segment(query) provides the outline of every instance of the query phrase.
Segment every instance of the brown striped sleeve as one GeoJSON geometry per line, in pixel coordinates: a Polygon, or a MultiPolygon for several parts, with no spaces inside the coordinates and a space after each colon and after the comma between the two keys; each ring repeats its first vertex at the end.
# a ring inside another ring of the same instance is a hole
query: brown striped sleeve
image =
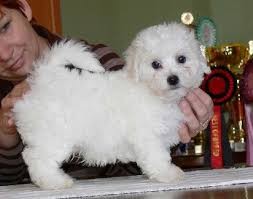
{"type": "Polygon", "coordinates": [[[120,56],[114,52],[111,48],[103,44],[99,44],[95,45],[91,45],[91,51],[95,53],[96,54],[98,59],[100,62],[104,67],[107,71],[113,71],[118,70],[122,68],[123,68],[124,64],[124,60],[120,58],[120,56]]]}
{"type": "Polygon", "coordinates": [[[27,175],[27,169],[22,157],[21,153],[23,149],[23,145],[21,139],[18,144],[10,149],[6,149],[0,148],[0,185],[5,185],[16,184],[22,182],[27,175]]]}

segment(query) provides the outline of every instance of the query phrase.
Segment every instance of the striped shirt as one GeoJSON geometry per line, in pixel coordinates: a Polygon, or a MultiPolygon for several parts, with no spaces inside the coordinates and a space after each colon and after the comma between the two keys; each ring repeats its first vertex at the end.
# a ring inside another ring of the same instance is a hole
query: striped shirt
{"type": "MultiPolygon", "coordinates": [[[[22,158],[21,154],[24,147],[22,141],[20,140],[17,145],[12,147],[8,149],[0,148],[0,185],[6,185],[29,182],[29,177],[26,166],[22,158]]],[[[72,176],[76,178],[89,178],[104,177],[119,176],[126,175],[139,174],[140,170],[135,163],[128,164],[124,164],[108,165],[104,167],[88,167],[79,164],[80,161],[74,158],[71,162],[64,163],[62,167],[64,171],[68,173],[72,176]]],[[[90,50],[95,53],[98,59],[106,70],[110,71],[117,70],[121,69],[124,65],[124,61],[114,52],[107,46],[103,44],[91,45],[84,41],[89,47],[90,45],[90,50]]],[[[61,39],[60,37],[51,33],[43,27],[33,24],[35,31],[41,36],[47,39],[50,45],[57,41],[61,39]]],[[[8,81],[4,80],[0,80],[0,100],[9,93],[13,87],[12,83],[8,81]]]]}

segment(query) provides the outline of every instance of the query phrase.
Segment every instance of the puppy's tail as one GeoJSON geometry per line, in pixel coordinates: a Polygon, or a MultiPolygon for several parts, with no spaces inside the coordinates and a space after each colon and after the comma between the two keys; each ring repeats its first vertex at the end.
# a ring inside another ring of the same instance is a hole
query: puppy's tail
{"type": "Polygon", "coordinates": [[[96,57],[94,53],[92,53],[84,43],[71,39],[65,39],[61,41],[56,43],[51,47],[50,51],[46,53],[43,59],[43,61],[47,61],[47,65],[55,66],[59,65],[60,66],[70,66],[77,68],[81,70],[84,70],[92,72],[105,72],[105,70],[96,57]]]}

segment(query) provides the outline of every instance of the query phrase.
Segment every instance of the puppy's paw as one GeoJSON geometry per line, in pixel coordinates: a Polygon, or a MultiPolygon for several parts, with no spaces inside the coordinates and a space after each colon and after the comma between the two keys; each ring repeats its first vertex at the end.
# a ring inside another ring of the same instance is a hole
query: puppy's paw
{"type": "Polygon", "coordinates": [[[72,187],[73,183],[74,183],[73,179],[69,176],[65,174],[63,175],[57,175],[49,176],[34,180],[33,178],[33,182],[38,186],[43,189],[48,189],[46,190],[52,189],[50,190],[57,189],[64,189],[72,187]]]}
{"type": "Polygon", "coordinates": [[[184,176],[184,172],[178,167],[174,165],[170,165],[168,168],[168,170],[161,172],[157,175],[152,177],[152,179],[153,179],[159,182],[168,183],[176,183],[181,180],[182,180],[184,176]]]}

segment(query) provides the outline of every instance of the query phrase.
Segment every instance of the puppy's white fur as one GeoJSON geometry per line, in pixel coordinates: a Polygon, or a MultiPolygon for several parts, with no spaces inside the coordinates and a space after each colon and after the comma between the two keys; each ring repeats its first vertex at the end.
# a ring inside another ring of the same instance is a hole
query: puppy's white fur
{"type": "Polygon", "coordinates": [[[74,41],[64,41],[57,44],[41,59],[35,65],[35,69],[28,80],[31,87],[30,91],[13,108],[18,129],[26,146],[22,156],[27,164],[32,181],[39,186],[46,189],[66,188],[72,185],[73,179],[59,168],[64,160],[68,160],[72,153],[77,152],[83,156],[86,164],[103,166],[108,163],[135,161],[149,178],[164,182],[169,182],[179,179],[182,175],[182,171],[171,163],[171,158],[168,152],[170,146],[179,142],[178,129],[183,120],[183,116],[178,107],[178,101],[192,88],[198,87],[201,82],[204,73],[209,70],[201,53],[198,43],[194,37],[194,33],[182,25],[178,24],[164,24],[148,28],[139,33],[126,52],[126,66],[120,71],[107,73],[92,53],[88,51],[86,46],[74,41]],[[169,85],[167,79],[172,75],[178,76],[179,82],[175,85],[169,85]],[[80,74],[78,70],[69,71],[64,65],[71,64],[83,70],[80,74]],[[152,66],[153,61],[161,62],[162,68],[156,70],[152,66]],[[180,55],[186,56],[186,62],[182,64],[177,61],[180,55]]]}

